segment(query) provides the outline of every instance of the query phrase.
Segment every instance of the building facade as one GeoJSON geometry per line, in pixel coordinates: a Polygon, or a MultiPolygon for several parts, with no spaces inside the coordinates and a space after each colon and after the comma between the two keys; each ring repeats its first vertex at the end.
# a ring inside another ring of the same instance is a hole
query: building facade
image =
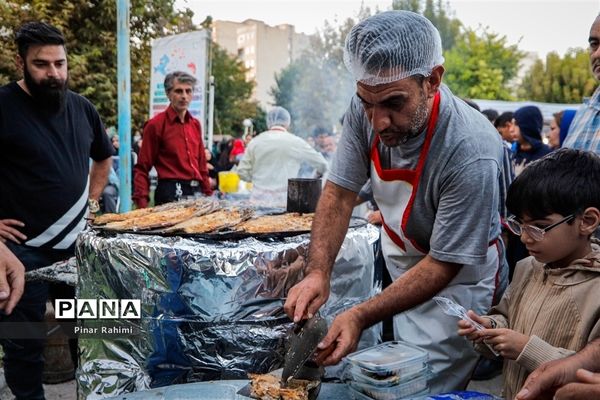
{"type": "Polygon", "coordinates": [[[254,89],[253,98],[259,102],[262,107],[267,108],[273,103],[273,99],[269,92],[275,84],[275,74],[279,73],[294,60],[300,57],[301,53],[309,46],[309,36],[301,33],[296,33],[293,25],[285,24],[270,26],[259,20],[249,19],[242,22],[220,21],[214,21],[213,26],[212,39],[230,54],[239,58],[248,69],[246,77],[248,81],[255,81],[256,85],[254,89]]]}

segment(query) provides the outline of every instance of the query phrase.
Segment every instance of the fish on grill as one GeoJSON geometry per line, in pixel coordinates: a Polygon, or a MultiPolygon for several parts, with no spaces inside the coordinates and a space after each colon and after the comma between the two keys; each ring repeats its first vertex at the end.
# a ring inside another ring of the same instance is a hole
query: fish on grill
{"type": "Polygon", "coordinates": [[[253,234],[266,233],[281,232],[310,231],[314,215],[313,213],[308,214],[292,213],[283,213],[285,214],[273,215],[263,215],[246,221],[237,225],[234,229],[237,231],[253,234]]]}
{"type": "Polygon", "coordinates": [[[196,202],[194,203],[177,205],[177,203],[168,203],[172,206],[166,207],[160,206],[161,208],[156,207],[152,212],[136,218],[132,218],[121,221],[107,223],[103,228],[107,230],[128,231],[136,231],[147,230],[157,228],[164,228],[176,225],[191,218],[200,216],[212,212],[218,206],[217,202],[212,201],[196,202]]]}
{"type": "Polygon", "coordinates": [[[234,226],[251,217],[252,211],[248,209],[238,208],[232,208],[228,209],[221,209],[205,215],[197,216],[181,222],[165,230],[165,232],[178,232],[192,234],[199,234],[217,232],[234,226]]]}

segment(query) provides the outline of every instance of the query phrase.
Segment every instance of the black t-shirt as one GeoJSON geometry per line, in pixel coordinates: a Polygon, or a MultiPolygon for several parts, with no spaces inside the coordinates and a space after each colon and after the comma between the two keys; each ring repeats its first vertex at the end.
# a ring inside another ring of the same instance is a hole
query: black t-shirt
{"type": "Polygon", "coordinates": [[[112,156],[112,147],[99,116],[92,104],[85,98],[71,91],[67,92],[64,111],[54,114],[41,111],[32,98],[14,82],[0,88],[0,219],[13,218],[25,222],[25,227],[20,229],[27,237],[26,246],[65,249],[72,246],[77,234],[85,225],[89,185],[89,159],[100,161],[112,156]]]}

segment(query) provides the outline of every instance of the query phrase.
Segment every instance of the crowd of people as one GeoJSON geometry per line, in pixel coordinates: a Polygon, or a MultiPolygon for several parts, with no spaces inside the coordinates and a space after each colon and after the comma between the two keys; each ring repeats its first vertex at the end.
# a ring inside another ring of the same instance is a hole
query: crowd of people
{"type": "MultiPolygon", "coordinates": [[[[327,177],[314,219],[303,279],[289,290],[283,309],[294,323],[313,316],[328,299],[332,269],[355,205],[368,197],[378,211],[372,221],[381,225],[380,252],[392,282],[379,294],[337,315],[317,350],[316,362],[331,366],[356,349],[362,331],[383,320],[393,319],[393,337],[419,346],[429,353],[432,394],[465,388],[480,357],[499,353],[504,364],[504,396],[508,399],[587,399],[600,397],[600,305],[594,295],[600,284],[600,247],[594,236],[600,222],[600,113],[600,88],[576,112],[569,110],[553,115],[546,144],[542,136],[544,120],[539,108],[530,105],[500,115],[492,110],[480,111],[458,97],[443,83],[444,61],[439,31],[424,16],[403,10],[378,13],[354,25],[345,42],[344,60],[357,85],[344,117],[341,137],[323,128],[316,129],[309,142],[289,132],[292,118],[286,109],[274,106],[267,115],[267,132],[219,143],[219,155],[204,147],[201,124],[189,111],[196,78],[180,70],[166,74],[164,86],[170,105],[144,125],[133,173],[135,206],[142,208],[151,205],[151,172],[154,168],[158,179],[153,200],[155,205],[215,193],[219,171],[233,170],[253,185],[251,200],[282,206],[287,179],[305,173],[327,177]],[[432,297],[446,296],[469,310],[470,318],[485,327],[479,331],[468,321],[445,315],[432,297]]],[[[44,22],[25,23],[16,35],[18,65],[24,78],[0,88],[0,260],[0,322],[42,321],[46,303],[54,289],[44,282],[24,282],[24,272],[73,256],[75,240],[90,215],[99,211],[98,199],[106,190],[118,140],[110,140],[92,103],[68,89],[67,47],[60,30],[44,22]]],[[[43,339],[2,339],[6,382],[17,399],[42,399],[43,339]]],[[[592,73],[600,82],[600,15],[592,24],[589,39],[592,73]]]]}

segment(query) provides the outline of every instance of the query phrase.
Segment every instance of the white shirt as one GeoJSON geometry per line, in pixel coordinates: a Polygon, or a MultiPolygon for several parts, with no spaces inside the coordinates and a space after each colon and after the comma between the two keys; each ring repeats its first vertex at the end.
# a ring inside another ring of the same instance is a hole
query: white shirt
{"type": "Polygon", "coordinates": [[[328,170],[328,164],[324,157],[309,145],[305,140],[288,132],[282,127],[275,126],[254,138],[248,145],[236,171],[242,180],[253,182],[253,190],[281,191],[286,192],[289,178],[296,178],[302,164],[305,163],[309,165],[322,175],[328,170]]]}

